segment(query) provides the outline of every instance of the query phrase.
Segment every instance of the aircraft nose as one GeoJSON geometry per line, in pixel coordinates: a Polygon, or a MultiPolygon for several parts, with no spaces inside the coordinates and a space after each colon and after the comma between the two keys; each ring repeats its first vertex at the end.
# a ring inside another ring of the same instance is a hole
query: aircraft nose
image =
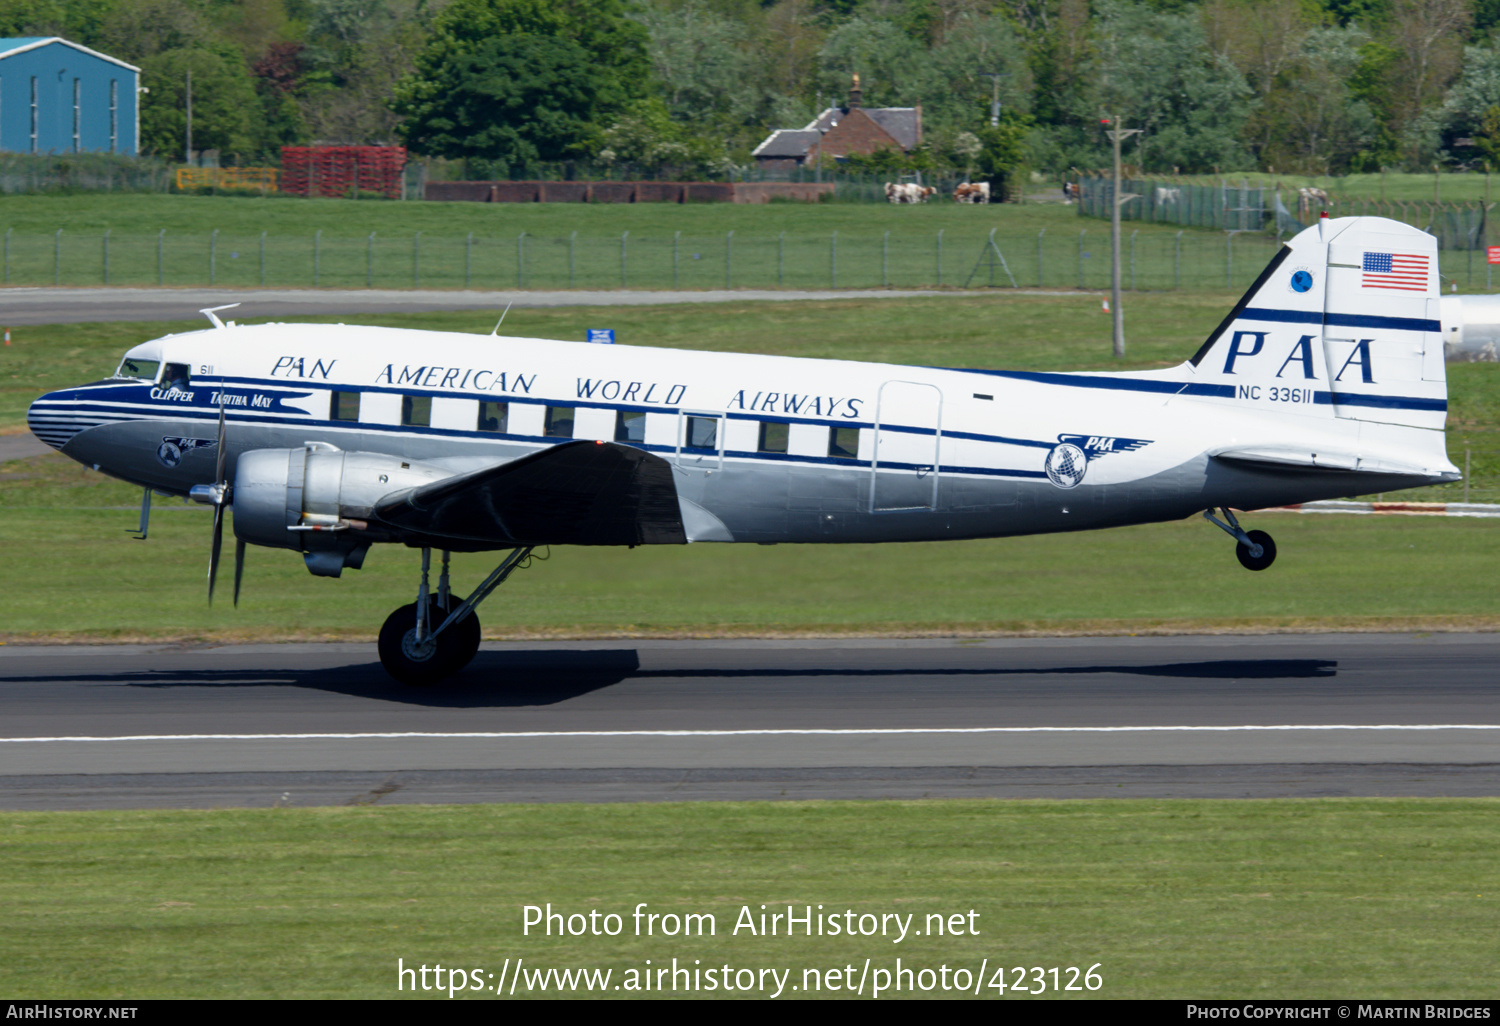
{"type": "Polygon", "coordinates": [[[79,421],[75,390],[66,389],[45,394],[34,401],[27,410],[28,427],[35,436],[55,449],[61,450],[72,437],[89,425],[79,421]]]}

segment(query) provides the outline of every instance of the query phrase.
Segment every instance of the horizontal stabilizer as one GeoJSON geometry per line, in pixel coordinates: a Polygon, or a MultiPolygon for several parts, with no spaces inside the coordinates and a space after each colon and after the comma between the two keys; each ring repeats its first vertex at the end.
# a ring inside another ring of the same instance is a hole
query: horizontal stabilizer
{"type": "Polygon", "coordinates": [[[592,545],[681,544],[687,542],[670,464],[640,449],[613,443],[579,441],[556,445],[513,461],[386,496],[375,505],[373,518],[392,527],[436,538],[501,545],[577,544],[592,545]]]}
{"type": "Polygon", "coordinates": [[[1369,473],[1423,476],[1427,477],[1444,476],[1440,470],[1413,464],[1398,463],[1386,458],[1372,460],[1353,453],[1326,450],[1314,452],[1306,448],[1278,446],[1240,447],[1211,453],[1213,458],[1229,462],[1264,465],[1278,469],[1299,468],[1369,473]]]}

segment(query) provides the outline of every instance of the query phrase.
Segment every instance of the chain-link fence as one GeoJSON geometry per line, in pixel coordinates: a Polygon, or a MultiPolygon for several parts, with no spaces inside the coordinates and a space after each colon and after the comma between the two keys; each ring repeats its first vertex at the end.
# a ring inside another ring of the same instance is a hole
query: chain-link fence
{"type": "MultiPolygon", "coordinates": [[[[977,287],[1105,288],[1110,281],[1109,231],[1096,229],[1016,235],[978,229],[945,230],[929,233],[904,231],[703,235],[681,232],[614,236],[433,234],[349,236],[320,232],[297,236],[214,231],[191,234],[163,231],[152,234],[55,232],[35,234],[6,230],[3,240],[3,281],[11,285],[109,285],[559,289],[977,287]]],[[[1247,287],[1274,253],[1276,241],[1269,237],[1131,232],[1122,242],[1122,277],[1127,288],[1157,290],[1247,287]]]]}
{"type": "Polygon", "coordinates": [[[173,169],[166,163],[152,159],[107,154],[87,153],[61,155],[0,153],[0,194],[34,193],[56,191],[84,191],[169,192],[173,183],[173,169]]]}
{"type": "MultiPolygon", "coordinates": [[[[1168,178],[1121,178],[1121,219],[1237,231],[1269,231],[1292,235],[1313,223],[1325,209],[1332,216],[1381,216],[1406,223],[1436,236],[1440,250],[1469,251],[1486,248],[1488,205],[1477,201],[1458,203],[1364,199],[1335,200],[1321,190],[1306,188],[1280,189],[1246,181],[1221,180],[1218,184],[1207,185],[1168,178]]],[[[1114,188],[1112,178],[1085,174],[1079,181],[1079,215],[1109,220],[1114,188]]]]}

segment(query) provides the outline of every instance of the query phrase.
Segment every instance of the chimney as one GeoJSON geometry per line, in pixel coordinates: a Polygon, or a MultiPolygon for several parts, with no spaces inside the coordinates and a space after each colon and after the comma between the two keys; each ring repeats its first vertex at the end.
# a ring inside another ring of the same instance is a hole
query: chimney
{"type": "Polygon", "coordinates": [[[852,86],[849,93],[847,109],[852,110],[860,108],[862,104],[862,92],[859,80],[859,76],[856,72],[853,76],[852,86]]]}

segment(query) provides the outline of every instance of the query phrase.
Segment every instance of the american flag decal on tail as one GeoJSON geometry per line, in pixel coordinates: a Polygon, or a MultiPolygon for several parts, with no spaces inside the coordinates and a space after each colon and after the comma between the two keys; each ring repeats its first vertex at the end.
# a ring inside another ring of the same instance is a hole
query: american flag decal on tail
{"type": "Polygon", "coordinates": [[[1426,291],[1428,286],[1429,260],[1428,255],[1419,255],[1392,253],[1364,252],[1363,257],[1362,287],[1418,291],[1426,291]]]}

